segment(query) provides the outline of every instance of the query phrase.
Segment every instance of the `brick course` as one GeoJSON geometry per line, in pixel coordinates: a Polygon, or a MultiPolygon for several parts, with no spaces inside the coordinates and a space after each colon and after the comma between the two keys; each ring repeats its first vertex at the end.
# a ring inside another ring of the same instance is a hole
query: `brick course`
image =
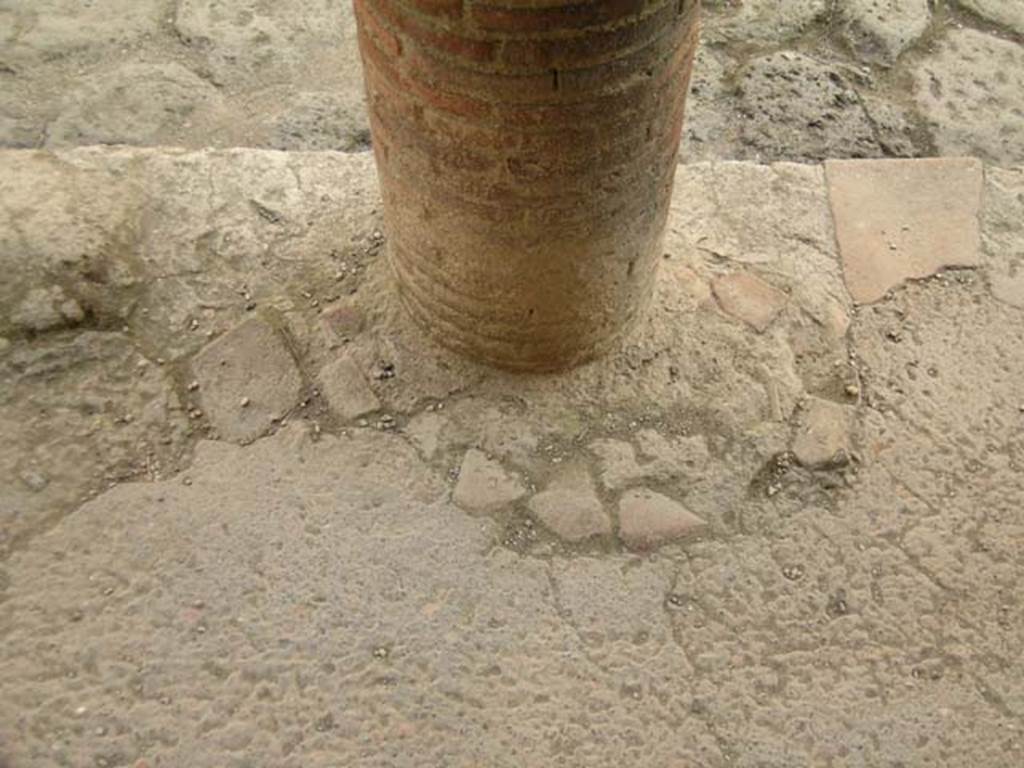
{"type": "Polygon", "coordinates": [[[697,41],[699,3],[692,0],[355,0],[376,157],[384,195],[391,258],[403,299],[413,315],[443,343],[501,366],[530,370],[562,369],[598,354],[629,328],[647,301],[652,286],[671,189],[692,60],[697,41]]]}

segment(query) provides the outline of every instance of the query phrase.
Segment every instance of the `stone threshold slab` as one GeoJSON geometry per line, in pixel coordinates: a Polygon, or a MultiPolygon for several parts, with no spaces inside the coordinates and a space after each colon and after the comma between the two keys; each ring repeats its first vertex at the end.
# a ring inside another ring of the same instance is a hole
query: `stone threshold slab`
{"type": "MultiPolygon", "coordinates": [[[[268,250],[268,242],[258,242],[261,228],[286,237],[303,236],[320,219],[343,219],[355,191],[361,207],[377,205],[370,156],[341,153],[282,153],[248,149],[204,151],[92,147],[50,153],[18,150],[0,152],[0,266],[8,277],[0,288],[0,334],[75,322],[83,311],[77,298],[54,286],[73,262],[109,259],[111,250],[134,251],[149,278],[195,268],[198,252],[210,242],[184,242],[204,235],[177,228],[177,217],[211,216],[197,187],[204,186],[236,208],[233,218],[249,217],[252,225],[232,245],[237,249],[250,245],[268,250]],[[283,219],[275,212],[274,197],[294,207],[309,191],[303,188],[304,176],[322,193],[321,199],[301,201],[307,220],[283,219]]],[[[985,169],[980,161],[967,158],[933,158],[909,160],[839,160],[826,162],[821,178],[828,197],[846,288],[855,303],[874,303],[908,280],[925,278],[947,267],[982,267],[997,298],[1018,307],[1024,306],[1024,270],[1011,232],[1020,212],[1021,169],[985,169]]],[[[727,181],[745,168],[768,168],[744,162],[680,165],[676,199],[712,240],[722,224],[737,230],[736,213],[757,205],[761,220],[791,215],[778,201],[731,189],[727,181]],[[706,200],[693,199],[698,190],[709,198],[737,195],[728,211],[708,209],[706,200]],[[703,178],[725,182],[725,189],[709,190],[703,178]]],[[[756,326],[769,320],[776,299],[759,286],[741,281],[723,286],[717,297],[727,306],[751,305],[740,309],[756,326]]],[[[757,246],[731,231],[740,240],[726,248],[742,260],[758,261],[757,246]]],[[[702,242],[697,246],[713,252],[715,245],[702,242]]]]}

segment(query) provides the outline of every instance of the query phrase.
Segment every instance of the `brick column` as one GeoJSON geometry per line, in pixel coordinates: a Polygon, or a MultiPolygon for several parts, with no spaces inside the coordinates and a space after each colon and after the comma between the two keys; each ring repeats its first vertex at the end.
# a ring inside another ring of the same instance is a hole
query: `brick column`
{"type": "Polygon", "coordinates": [[[404,304],[441,343],[498,366],[526,370],[562,369],[600,354],[632,325],[650,297],[670,197],[692,59],[698,38],[698,0],[355,0],[375,153],[384,197],[390,257],[404,304]]]}

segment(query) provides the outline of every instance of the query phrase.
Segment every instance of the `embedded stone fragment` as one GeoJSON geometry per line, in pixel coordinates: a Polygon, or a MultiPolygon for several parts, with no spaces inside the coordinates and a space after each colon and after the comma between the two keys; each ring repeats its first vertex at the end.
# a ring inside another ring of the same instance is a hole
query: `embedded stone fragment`
{"type": "Polygon", "coordinates": [[[786,304],[786,294],[751,274],[739,272],[722,276],[714,280],[712,288],[719,305],[725,313],[748,324],[760,333],[764,332],[786,304]]]}
{"type": "Polygon", "coordinates": [[[459,478],[453,493],[453,499],[457,505],[472,513],[483,513],[495,511],[516,501],[526,493],[525,487],[518,476],[508,471],[498,462],[489,458],[481,450],[471,449],[466,453],[460,469],[459,478]]]}
{"type": "Polygon", "coordinates": [[[411,439],[425,459],[429,460],[434,458],[440,446],[443,431],[449,421],[437,413],[428,411],[420,414],[411,419],[405,428],[404,433],[411,439]]]}
{"type": "Polygon", "coordinates": [[[370,387],[366,378],[356,362],[347,354],[323,366],[318,378],[322,394],[330,410],[342,418],[348,420],[352,420],[381,408],[380,400],[370,387]]]}
{"type": "Polygon", "coordinates": [[[850,435],[853,412],[849,407],[827,400],[811,397],[803,410],[792,450],[801,465],[814,469],[840,466],[848,464],[851,450],[850,435]]]}
{"type": "Polygon", "coordinates": [[[589,444],[588,448],[598,459],[600,483],[607,489],[616,490],[637,482],[666,482],[695,474],[705,466],[710,456],[706,440],[702,435],[668,438],[651,429],[639,430],[636,436],[639,451],[629,442],[608,438],[596,440],[589,444]]]}
{"type": "Polygon", "coordinates": [[[642,464],[638,461],[636,451],[630,443],[613,439],[600,439],[591,443],[588,448],[597,456],[600,469],[600,481],[605,488],[614,490],[640,480],[662,482],[672,480],[678,476],[679,470],[673,463],[661,457],[642,464]]]}
{"type": "MultiPolygon", "coordinates": [[[[620,488],[625,484],[641,476],[643,471],[637,461],[635,449],[629,442],[613,439],[600,439],[589,444],[588,448],[598,458],[599,476],[602,484],[605,488],[612,489],[620,488]]],[[[660,477],[657,479],[668,479],[660,477]]]]}
{"type": "Polygon", "coordinates": [[[572,542],[577,542],[596,536],[609,535],[612,531],[611,520],[595,490],[593,481],[585,467],[573,464],[557,475],[543,492],[537,494],[530,499],[528,506],[540,521],[562,539],[572,542]]]}
{"type": "Polygon", "coordinates": [[[284,417],[297,403],[301,394],[302,380],[295,361],[280,333],[264,320],[254,317],[247,320],[205,347],[196,356],[192,364],[203,412],[222,438],[238,442],[249,442],[263,435],[275,421],[284,417]]]}
{"type": "Polygon", "coordinates": [[[625,491],[619,503],[619,530],[622,541],[629,547],[635,549],[648,549],[684,537],[699,534],[707,528],[707,522],[669,497],[644,488],[625,491]]]}
{"type": "Polygon", "coordinates": [[[835,160],[826,162],[826,176],[846,285],[853,299],[861,304],[875,302],[906,280],[927,277],[946,267],[973,267],[979,265],[979,232],[978,219],[982,186],[982,166],[979,160],[964,158],[932,158],[908,160],[835,160]]]}

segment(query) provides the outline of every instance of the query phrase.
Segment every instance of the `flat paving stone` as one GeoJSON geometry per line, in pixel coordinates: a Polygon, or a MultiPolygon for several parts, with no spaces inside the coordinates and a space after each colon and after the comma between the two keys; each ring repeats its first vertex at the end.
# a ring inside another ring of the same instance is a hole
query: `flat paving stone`
{"type": "Polygon", "coordinates": [[[965,158],[942,159],[829,161],[825,163],[827,182],[846,285],[854,301],[865,304],[877,301],[906,280],[925,278],[946,267],[974,267],[980,264],[980,240],[978,218],[981,202],[983,173],[980,161],[965,158]]]}
{"type": "Polygon", "coordinates": [[[974,156],[989,162],[1005,165],[1024,163],[1024,109],[1021,100],[1024,93],[1024,47],[1017,42],[968,28],[954,28],[946,31],[929,52],[918,60],[912,71],[914,101],[931,134],[938,154],[946,156],[974,156]]]}
{"type": "Polygon", "coordinates": [[[156,65],[136,64],[121,66],[91,78],[88,85],[75,94],[69,94],[56,120],[47,128],[46,147],[106,144],[152,145],[177,143],[195,118],[195,113],[205,108],[216,113],[222,99],[216,88],[187,68],[175,62],[156,65]]]}
{"type": "Polygon", "coordinates": [[[192,361],[192,369],[197,383],[202,412],[223,439],[238,442],[249,442],[265,434],[275,421],[283,418],[299,401],[303,382],[295,360],[279,332],[263,319],[255,317],[243,322],[201,350],[192,361]]]}
{"type": "Polygon", "coordinates": [[[869,157],[883,154],[876,127],[864,107],[848,69],[793,50],[770,53],[750,59],[736,78],[738,98],[738,131],[744,146],[741,157],[762,162],[792,159],[790,147],[799,140],[802,157],[817,160],[833,157],[869,157]]]}

